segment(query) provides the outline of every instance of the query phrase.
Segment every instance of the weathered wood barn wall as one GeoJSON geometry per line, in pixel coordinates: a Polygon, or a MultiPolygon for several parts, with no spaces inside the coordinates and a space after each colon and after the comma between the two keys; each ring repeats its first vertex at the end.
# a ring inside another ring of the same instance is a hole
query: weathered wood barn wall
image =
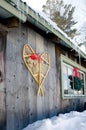
{"type": "MultiPolygon", "coordinates": [[[[73,110],[82,111],[84,110],[84,103],[86,102],[86,98],[70,99],[62,99],[62,95],[61,76],[61,66],[60,62],[61,58],[61,54],[62,54],[76,62],[79,63],[79,57],[75,51],[68,48],[60,44],[60,40],[52,34],[49,34],[40,29],[39,29],[30,23],[29,22],[23,23],[20,21],[15,23],[14,25],[12,19],[9,19],[9,24],[4,23],[2,19],[2,21],[0,25],[0,71],[2,71],[3,77],[3,81],[1,78],[0,85],[0,130],[20,130],[29,124],[41,119],[48,118],[57,115],[61,113],[69,112],[73,110]],[[29,44],[34,50],[35,51],[40,54],[46,51],[50,56],[50,69],[48,74],[42,86],[44,92],[44,96],[38,95],[40,96],[36,96],[36,93],[38,89],[36,82],[35,82],[30,73],[27,69],[22,58],[22,51],[23,47],[25,44],[29,44]],[[3,28],[3,24],[5,24],[4,26],[3,28]]],[[[82,58],[81,62],[82,66],[86,67],[86,63],[82,58]]]]}
{"type": "MultiPolygon", "coordinates": [[[[63,100],[62,98],[61,85],[61,76],[60,55],[63,54],[78,62],[78,60],[72,55],[71,51],[67,51],[65,47],[64,48],[58,44],[55,44],[49,40],[45,35],[45,37],[40,34],[36,31],[34,30],[26,24],[22,24],[15,28],[9,28],[9,32],[7,34],[6,44],[5,59],[5,73],[6,77],[4,83],[5,81],[6,93],[6,100],[2,101],[7,104],[6,105],[6,119],[7,130],[20,130],[25,127],[28,123],[31,123],[37,120],[54,116],[54,115],[58,115],[59,113],[63,113],[68,112],[73,110],[77,110],[81,111],[84,110],[84,103],[86,99],[67,99],[63,100]],[[22,58],[22,51],[23,47],[26,43],[30,44],[35,51],[40,54],[46,51],[47,51],[50,56],[50,70],[44,82],[43,86],[43,90],[45,94],[44,96],[36,96],[37,88],[38,90],[37,85],[36,83],[30,74],[25,65],[22,58]]],[[[3,109],[3,106],[0,108],[3,109]]]]}

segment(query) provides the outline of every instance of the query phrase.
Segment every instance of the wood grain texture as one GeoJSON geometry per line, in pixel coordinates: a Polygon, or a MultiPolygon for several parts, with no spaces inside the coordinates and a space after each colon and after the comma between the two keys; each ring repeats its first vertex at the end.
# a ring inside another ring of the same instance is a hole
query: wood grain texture
{"type": "MultiPolygon", "coordinates": [[[[56,115],[60,113],[63,113],[68,112],[72,110],[77,110],[81,111],[84,107],[84,103],[86,99],[73,99],[63,100],[62,98],[61,81],[61,77],[60,72],[61,74],[60,59],[60,55],[63,54],[69,57],[69,54],[69,53],[62,48],[56,45],[46,38],[45,38],[30,28],[20,23],[20,24],[19,28],[11,29],[11,27],[7,36],[6,57],[6,108],[7,116],[6,114],[7,126],[7,130],[20,130],[29,124],[41,119],[48,118],[56,115]],[[30,44],[33,49],[39,54],[44,52],[47,51],[47,52],[50,56],[51,61],[50,64],[50,70],[43,84],[42,88],[44,92],[45,96],[44,97],[40,96],[36,96],[36,91],[37,93],[38,88],[36,83],[31,76],[24,63],[22,57],[22,49],[25,43],[30,44]]],[[[77,61],[77,60],[78,59],[74,60],[77,61]]],[[[70,54],[71,55],[71,51],[70,54]]],[[[71,57],[72,60],[72,56],[71,57]]]]}
{"type": "Polygon", "coordinates": [[[6,96],[5,92],[6,88],[5,83],[5,43],[3,39],[4,39],[6,38],[0,35],[0,130],[5,130],[6,124],[6,96]]]}

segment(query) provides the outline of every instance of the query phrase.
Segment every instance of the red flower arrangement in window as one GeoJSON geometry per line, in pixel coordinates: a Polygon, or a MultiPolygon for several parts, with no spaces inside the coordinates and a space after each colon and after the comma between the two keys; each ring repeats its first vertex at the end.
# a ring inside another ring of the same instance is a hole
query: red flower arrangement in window
{"type": "Polygon", "coordinates": [[[82,86],[83,87],[82,83],[83,83],[82,79],[80,78],[80,74],[78,69],[74,67],[73,70],[73,75],[71,75],[68,77],[70,80],[70,84],[72,89],[79,90],[77,91],[81,90],[82,86]]]}

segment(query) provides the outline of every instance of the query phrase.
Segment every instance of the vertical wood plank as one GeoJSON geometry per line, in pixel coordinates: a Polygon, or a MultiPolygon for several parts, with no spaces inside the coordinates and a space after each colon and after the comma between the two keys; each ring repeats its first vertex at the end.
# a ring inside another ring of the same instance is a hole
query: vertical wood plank
{"type": "MultiPolygon", "coordinates": [[[[29,123],[30,123],[34,122],[37,118],[37,103],[36,105],[37,101],[36,93],[37,91],[37,84],[31,75],[29,71],[28,70],[29,83],[28,81],[29,87],[28,95],[29,103],[29,123]]],[[[35,52],[36,52],[36,34],[33,30],[29,29],[28,30],[28,42],[31,47],[32,47],[35,52]]]]}
{"type": "MultiPolygon", "coordinates": [[[[41,96],[40,93],[37,97],[37,117],[38,119],[42,119],[43,117],[44,111],[43,107],[44,103],[44,96],[41,96]]],[[[42,36],[36,33],[36,51],[40,56],[44,51],[44,40],[42,36]]],[[[44,85],[42,85],[42,88],[44,92],[44,85]]],[[[44,94],[45,96],[45,91],[44,94]]]]}
{"type": "Polygon", "coordinates": [[[5,35],[3,38],[3,35],[0,35],[0,128],[1,130],[5,130],[6,124],[6,97],[5,92],[6,88],[5,83],[5,48],[6,44],[4,40],[5,39],[5,35]]]}

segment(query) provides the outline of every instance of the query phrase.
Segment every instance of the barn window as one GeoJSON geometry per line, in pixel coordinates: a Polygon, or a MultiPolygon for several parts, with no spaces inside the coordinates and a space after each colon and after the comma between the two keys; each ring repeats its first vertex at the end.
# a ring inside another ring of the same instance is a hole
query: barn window
{"type": "Polygon", "coordinates": [[[66,57],[62,55],[61,56],[61,77],[62,93],[62,97],[65,98],[75,98],[82,97],[86,96],[86,91],[85,93],[86,87],[86,79],[85,81],[86,77],[86,69],[75,62],[66,57]]]}

